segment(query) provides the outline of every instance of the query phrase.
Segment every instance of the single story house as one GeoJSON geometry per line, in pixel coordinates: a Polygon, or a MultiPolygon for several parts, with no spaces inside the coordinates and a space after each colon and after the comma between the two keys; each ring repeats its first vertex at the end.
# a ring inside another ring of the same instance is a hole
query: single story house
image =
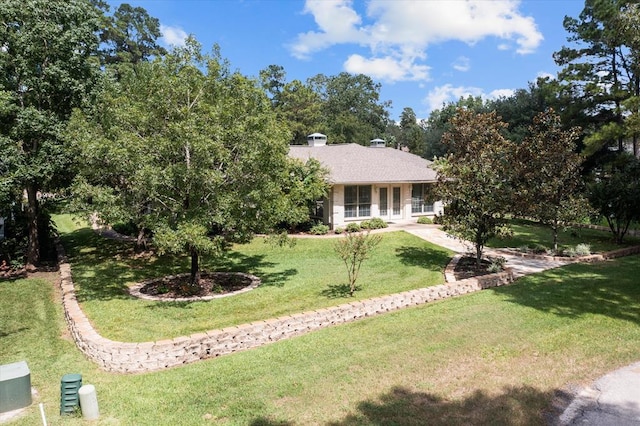
{"type": "Polygon", "coordinates": [[[429,188],[437,179],[437,173],[431,168],[432,162],[414,154],[401,150],[385,147],[384,141],[379,139],[372,140],[370,148],[355,143],[345,144],[327,144],[327,136],[317,133],[308,136],[308,146],[290,146],[289,156],[305,162],[311,158],[317,159],[329,172],[330,192],[320,205],[318,212],[324,223],[334,228],[344,226],[349,223],[377,217],[389,222],[406,222],[415,221],[418,216],[432,216],[442,214],[443,202],[430,203],[424,200],[429,188]]]}

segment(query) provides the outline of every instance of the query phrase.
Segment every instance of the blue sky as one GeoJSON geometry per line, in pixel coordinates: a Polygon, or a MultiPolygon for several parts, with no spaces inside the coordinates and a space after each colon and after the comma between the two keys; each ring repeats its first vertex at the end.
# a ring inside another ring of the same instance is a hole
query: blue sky
{"type": "MultiPolygon", "coordinates": [[[[382,85],[381,100],[392,102],[391,117],[397,120],[404,107],[411,107],[419,118],[426,118],[433,109],[468,94],[489,98],[512,93],[542,75],[556,76],[557,69],[551,54],[567,43],[562,23],[565,16],[577,17],[584,6],[583,0],[368,0],[133,0],[129,0],[130,5],[143,7],[162,24],[163,38],[159,41],[166,46],[180,44],[188,34],[193,34],[207,51],[217,42],[233,69],[249,76],[258,76],[259,71],[271,64],[284,66],[288,81],[298,79],[304,81],[315,74],[335,75],[343,71],[367,74],[382,85]]],[[[110,0],[109,4],[115,8],[121,1],[110,0]]]]}

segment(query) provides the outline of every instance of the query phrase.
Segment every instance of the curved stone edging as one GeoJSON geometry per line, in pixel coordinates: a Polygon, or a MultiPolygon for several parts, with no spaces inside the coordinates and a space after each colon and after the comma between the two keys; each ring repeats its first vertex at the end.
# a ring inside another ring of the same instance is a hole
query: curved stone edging
{"type": "MultiPolygon", "coordinates": [[[[239,275],[249,279],[251,283],[242,289],[231,292],[220,294],[216,294],[205,296],[198,296],[174,298],[169,299],[142,293],[141,290],[146,285],[157,281],[159,279],[150,279],[136,284],[128,289],[129,294],[140,299],[164,302],[181,302],[204,301],[209,301],[215,299],[233,296],[250,291],[256,288],[261,284],[261,280],[257,277],[250,274],[239,272],[229,272],[229,274],[239,275]]],[[[190,276],[186,273],[184,274],[180,274],[168,276],[166,278],[170,279],[190,276]]],[[[201,272],[203,276],[208,274],[205,272],[201,272]]]]}
{"type": "Polygon", "coordinates": [[[632,246],[607,252],[582,256],[572,257],[554,256],[525,253],[507,249],[495,249],[492,251],[517,257],[551,261],[563,261],[568,263],[591,262],[597,262],[631,255],[636,254],[640,254],[640,246],[632,246]]]}
{"type": "Polygon", "coordinates": [[[465,255],[461,253],[456,253],[453,257],[449,262],[446,267],[444,272],[445,280],[447,283],[456,281],[455,273],[455,269],[461,258],[465,256],[465,255]]]}
{"type": "Polygon", "coordinates": [[[132,343],[112,341],[101,336],[97,333],[80,307],[76,297],[70,267],[63,254],[59,254],[62,297],[62,302],[69,330],[78,348],[101,368],[109,372],[134,373],[160,370],[256,347],[303,334],[325,327],[341,324],[407,307],[420,305],[489,288],[510,284],[514,279],[512,270],[454,282],[340,305],[216,330],[152,342],[132,343]]]}

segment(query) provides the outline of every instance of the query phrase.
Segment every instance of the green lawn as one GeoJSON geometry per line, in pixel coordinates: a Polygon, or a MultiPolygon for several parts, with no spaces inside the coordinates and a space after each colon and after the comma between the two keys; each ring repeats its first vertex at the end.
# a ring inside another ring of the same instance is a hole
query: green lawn
{"type": "Polygon", "coordinates": [[[299,239],[293,248],[272,247],[261,238],[256,238],[251,244],[235,246],[226,258],[215,263],[203,261],[203,270],[248,272],[261,278],[263,283],[259,288],[244,294],[205,302],[165,302],[143,301],[129,296],[126,287],[143,280],[178,272],[188,272],[189,258],[163,257],[135,257],[130,244],[111,241],[95,235],[89,228],[77,226],[68,215],[55,218],[71,264],[79,302],[99,333],[109,339],[120,341],[148,341],[169,338],[346,303],[352,301],[444,283],[443,271],[453,253],[404,232],[383,233],[383,239],[370,258],[363,264],[358,283],[360,288],[352,298],[344,290],[347,280],[345,266],[332,249],[335,239],[299,239]]]}
{"type": "MultiPolygon", "coordinates": [[[[494,238],[489,241],[487,246],[492,248],[511,247],[516,248],[532,244],[540,244],[548,248],[553,248],[553,237],[550,228],[542,226],[534,222],[520,219],[515,219],[510,221],[514,234],[512,238],[494,238]]],[[[570,247],[574,247],[578,244],[585,243],[590,245],[592,253],[615,250],[622,247],[615,243],[611,236],[611,232],[573,227],[560,231],[558,239],[559,249],[570,247]]],[[[624,246],[640,244],[640,239],[626,236],[624,240],[624,246]]]]}
{"type": "MultiPolygon", "coordinates": [[[[84,359],[66,335],[58,288],[44,277],[0,282],[0,364],[26,360],[30,366],[33,386],[40,392],[35,402],[44,402],[49,424],[85,425],[80,418],[59,418],[59,380],[64,373],[81,372],[84,382],[96,385],[101,414],[100,425],[413,425],[466,425],[470,424],[525,425],[546,424],[544,415],[554,395],[570,386],[584,384],[613,369],[638,360],[640,337],[640,288],[636,279],[640,266],[640,255],[598,264],[577,264],[520,279],[513,285],[409,309],[327,329],[260,348],[160,372],[135,375],[106,374],[84,359]]],[[[41,424],[36,403],[23,418],[12,423],[17,426],[41,424]]]]}

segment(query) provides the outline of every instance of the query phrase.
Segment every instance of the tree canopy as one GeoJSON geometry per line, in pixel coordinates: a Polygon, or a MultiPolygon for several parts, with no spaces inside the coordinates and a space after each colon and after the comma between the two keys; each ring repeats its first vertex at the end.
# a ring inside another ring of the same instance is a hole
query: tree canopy
{"type": "Polygon", "coordinates": [[[203,255],[220,255],[230,242],[246,242],[257,232],[267,232],[282,220],[296,220],[303,210],[295,208],[303,196],[295,185],[297,176],[315,183],[315,192],[307,192],[305,196],[322,196],[323,187],[319,168],[302,169],[287,158],[289,133],[278,121],[267,97],[254,80],[232,72],[216,50],[210,55],[202,54],[197,41],[190,39],[185,48],[176,48],[166,56],[137,64],[118,81],[111,81],[93,116],[80,113],[74,119],[74,138],[79,153],[87,165],[76,185],[77,196],[89,202],[102,214],[109,215],[115,205],[138,213],[141,223],[152,231],[154,243],[163,251],[191,255],[191,284],[197,288],[199,277],[199,258],[203,255]]]}
{"type": "Polygon", "coordinates": [[[19,193],[26,191],[29,234],[27,264],[37,264],[40,260],[38,228],[39,206],[38,193],[52,191],[65,182],[71,161],[68,151],[63,148],[62,135],[67,121],[74,107],[79,107],[93,87],[99,72],[96,54],[98,43],[97,32],[100,27],[100,13],[88,0],[5,0],[0,6],[0,38],[2,45],[0,52],[0,88],[2,109],[0,107],[0,155],[5,167],[0,177],[0,186],[4,192],[19,193]]]}
{"type": "Polygon", "coordinates": [[[513,144],[503,136],[503,130],[506,126],[495,113],[477,113],[468,109],[458,109],[455,116],[451,118],[451,129],[445,133],[442,140],[447,147],[449,154],[435,162],[438,173],[437,195],[446,203],[442,220],[446,230],[459,238],[470,241],[475,245],[477,263],[479,267],[484,246],[489,239],[499,233],[504,224],[504,216],[509,212],[513,193],[511,173],[514,154],[513,144]]]}

